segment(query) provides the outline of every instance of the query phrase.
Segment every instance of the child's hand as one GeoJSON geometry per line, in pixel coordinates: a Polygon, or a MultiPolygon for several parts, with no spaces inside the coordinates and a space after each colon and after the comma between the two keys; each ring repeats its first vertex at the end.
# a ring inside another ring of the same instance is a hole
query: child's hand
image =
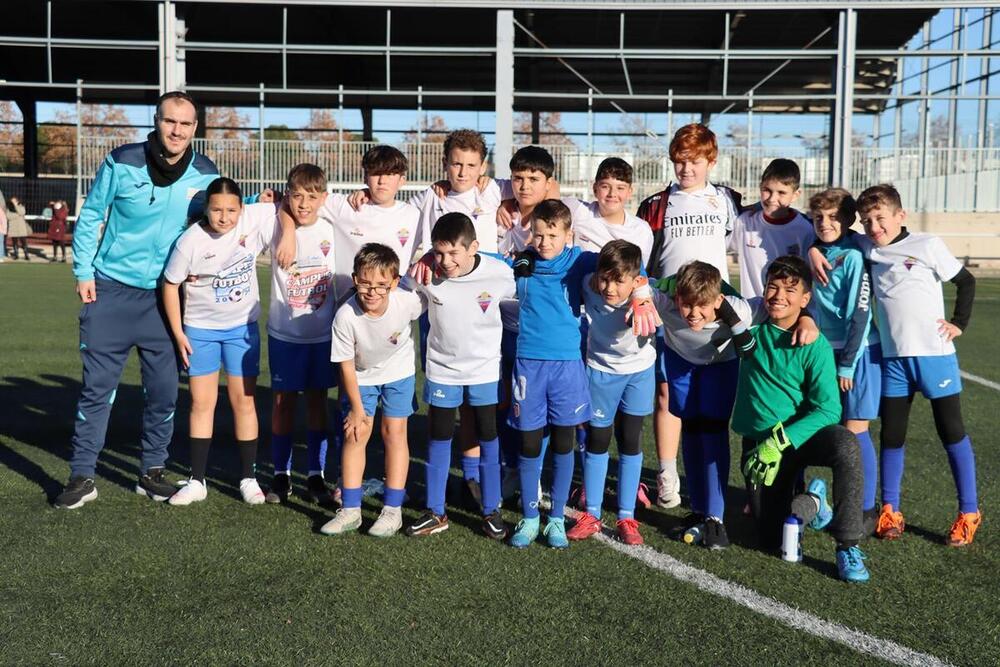
{"type": "Polygon", "coordinates": [[[82,303],[86,304],[95,302],[97,300],[96,287],[96,281],[92,279],[90,280],[82,280],[77,282],[76,291],[82,303]]]}
{"type": "Polygon", "coordinates": [[[944,319],[939,319],[938,321],[939,327],[938,332],[946,342],[950,342],[959,336],[961,336],[963,332],[958,326],[944,319]]]}
{"type": "Polygon", "coordinates": [[[296,240],[293,234],[282,234],[275,251],[275,259],[280,267],[287,270],[294,262],[297,254],[296,240]]]}
{"type": "Polygon", "coordinates": [[[182,332],[175,333],[176,345],[185,369],[191,368],[189,359],[190,355],[193,355],[193,349],[186,335],[182,332]]]}
{"type": "Polygon", "coordinates": [[[348,204],[356,211],[358,211],[371,200],[370,191],[366,188],[355,191],[350,194],[347,199],[348,204]]]}
{"type": "Polygon", "coordinates": [[[514,215],[517,211],[516,201],[512,199],[508,199],[503,201],[497,210],[496,217],[496,223],[506,229],[512,228],[514,224],[514,215]]]}
{"type": "Polygon", "coordinates": [[[275,193],[273,189],[269,188],[266,188],[258,194],[258,203],[271,203],[276,201],[275,193]]]}
{"type": "Polygon", "coordinates": [[[820,332],[815,322],[811,316],[806,315],[802,315],[797,322],[795,328],[792,333],[792,346],[806,346],[811,344],[817,340],[820,332]]]}
{"type": "Polygon", "coordinates": [[[438,198],[442,200],[446,199],[448,194],[450,191],[450,183],[446,180],[442,180],[434,183],[429,187],[438,198]]]}
{"type": "Polygon", "coordinates": [[[853,389],[854,383],[852,378],[843,377],[838,377],[838,381],[841,392],[847,393],[853,389]]]}
{"type": "Polygon", "coordinates": [[[832,270],[832,266],[819,249],[814,247],[809,249],[808,254],[808,259],[811,266],[814,278],[823,286],[827,286],[829,282],[827,271],[832,270]]]}
{"type": "Polygon", "coordinates": [[[487,188],[492,179],[488,176],[484,174],[479,177],[477,181],[477,186],[480,193],[484,192],[487,188]]]}
{"type": "Polygon", "coordinates": [[[430,283],[435,274],[435,265],[433,253],[428,252],[410,267],[409,271],[409,275],[419,284],[425,285],[430,283]]]}
{"type": "Polygon", "coordinates": [[[633,291],[629,310],[626,314],[626,321],[632,320],[633,335],[649,337],[655,335],[656,330],[662,323],[651,297],[652,297],[651,289],[646,278],[640,277],[638,284],[633,291]]]}
{"type": "Polygon", "coordinates": [[[349,413],[345,416],[343,424],[344,436],[345,442],[353,440],[355,442],[360,441],[363,434],[362,431],[371,425],[373,419],[366,415],[363,410],[356,410],[352,408],[349,413]]]}

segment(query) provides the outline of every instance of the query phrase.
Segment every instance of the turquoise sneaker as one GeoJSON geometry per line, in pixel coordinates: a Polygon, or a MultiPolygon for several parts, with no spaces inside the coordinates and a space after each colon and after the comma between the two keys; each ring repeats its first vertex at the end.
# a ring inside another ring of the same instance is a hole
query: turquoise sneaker
{"type": "Polygon", "coordinates": [[[565,549],[570,545],[567,537],[564,517],[557,518],[549,517],[547,524],[544,530],[544,534],[547,539],[549,547],[556,549],[565,549]]]}
{"type": "Polygon", "coordinates": [[[827,488],[824,480],[819,478],[814,478],[809,483],[806,492],[810,495],[814,496],[819,502],[819,508],[814,518],[809,522],[808,526],[814,530],[819,531],[824,529],[831,521],[833,516],[833,512],[827,500],[827,488]]]}
{"type": "Polygon", "coordinates": [[[844,581],[851,583],[860,583],[869,581],[870,575],[863,561],[867,558],[857,545],[844,550],[838,549],[836,552],[836,559],[838,568],[839,578],[844,581]]]}
{"type": "Polygon", "coordinates": [[[522,549],[527,548],[535,541],[539,533],[540,521],[539,517],[530,518],[524,517],[517,525],[514,533],[510,539],[510,545],[516,548],[522,549]]]}

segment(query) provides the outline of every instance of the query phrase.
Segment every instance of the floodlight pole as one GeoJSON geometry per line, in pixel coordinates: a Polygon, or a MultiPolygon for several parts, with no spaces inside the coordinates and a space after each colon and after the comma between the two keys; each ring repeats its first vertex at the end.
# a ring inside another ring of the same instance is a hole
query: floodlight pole
{"type": "Polygon", "coordinates": [[[337,122],[338,130],[337,177],[338,183],[343,183],[343,146],[344,106],[343,84],[340,84],[338,95],[339,104],[338,109],[338,118],[337,122]]]}
{"type": "Polygon", "coordinates": [[[833,106],[833,117],[831,121],[830,154],[829,162],[830,166],[829,180],[831,184],[849,188],[851,184],[851,156],[852,118],[854,102],[854,83],[857,15],[854,9],[849,8],[839,11],[838,45],[835,84],[836,95],[833,106]]]}
{"type": "Polygon", "coordinates": [[[76,199],[74,205],[74,209],[79,215],[79,205],[82,195],[82,79],[77,79],[76,98],[76,199]]]}
{"type": "Polygon", "coordinates": [[[513,102],[514,80],[514,16],[512,10],[498,10],[496,15],[497,25],[497,33],[495,79],[495,112],[494,175],[499,178],[506,178],[510,177],[509,162],[512,155],[513,139],[513,102]]]}
{"type": "MultiPolygon", "coordinates": [[[[918,109],[918,133],[917,140],[919,149],[918,158],[918,178],[915,183],[916,194],[915,199],[917,210],[926,210],[925,192],[926,188],[921,187],[926,176],[929,138],[929,120],[930,100],[927,96],[929,87],[929,57],[925,55],[922,59],[922,68],[920,78],[920,97],[918,109]]],[[[931,38],[931,28],[930,21],[925,21],[922,32],[923,38],[922,48],[926,54],[930,50],[931,38]]]]}
{"type": "Polygon", "coordinates": [[[746,158],[744,178],[744,192],[748,193],[752,191],[751,181],[752,177],[751,165],[752,161],[751,157],[752,151],[753,131],[752,127],[753,119],[753,89],[748,92],[747,99],[747,121],[746,148],[746,158]]]}
{"type": "Polygon", "coordinates": [[[262,81],[259,85],[259,118],[258,123],[259,127],[258,148],[258,169],[259,191],[265,190],[265,159],[264,152],[265,148],[264,129],[264,124],[265,108],[264,103],[265,97],[264,84],[262,81]]]}
{"type": "MultiPolygon", "coordinates": [[[[980,189],[979,179],[984,167],[984,153],[986,149],[985,143],[987,127],[987,100],[983,99],[989,94],[989,77],[983,74],[990,72],[991,66],[990,58],[980,58],[979,102],[977,113],[977,137],[976,166],[973,195],[973,210],[977,212],[980,189]]],[[[981,48],[985,50],[990,48],[992,36],[992,17],[993,11],[984,9],[983,25],[982,30],[981,48]]]]}

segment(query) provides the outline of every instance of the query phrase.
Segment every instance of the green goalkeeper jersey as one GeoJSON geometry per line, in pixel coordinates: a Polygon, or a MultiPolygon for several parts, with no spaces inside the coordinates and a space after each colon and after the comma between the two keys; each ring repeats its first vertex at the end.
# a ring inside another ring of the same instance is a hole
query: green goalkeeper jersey
{"type": "Polygon", "coordinates": [[[831,345],[821,334],[814,343],[804,346],[792,346],[792,333],[774,325],[767,321],[751,329],[758,346],[752,357],[742,360],[732,423],[733,430],[750,439],[761,440],[769,436],[772,428],[778,422],[783,423],[787,437],[796,448],[808,440],[820,429],[840,422],[841,407],[835,362],[831,345]]]}

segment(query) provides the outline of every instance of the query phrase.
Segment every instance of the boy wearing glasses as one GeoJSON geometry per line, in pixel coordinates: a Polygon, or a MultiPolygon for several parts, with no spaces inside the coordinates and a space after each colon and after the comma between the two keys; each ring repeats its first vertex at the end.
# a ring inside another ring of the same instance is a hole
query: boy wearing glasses
{"type": "Polygon", "coordinates": [[[342,509],[320,529],[323,534],[337,535],[357,530],[361,524],[362,482],[366,459],[365,449],[373,428],[373,419],[380,404],[382,409],[381,434],[385,450],[385,481],[384,504],[381,514],[369,530],[369,534],[378,537],[392,537],[402,526],[401,508],[409,462],[406,422],[415,409],[415,356],[410,325],[427,307],[417,293],[398,289],[400,264],[395,250],[383,244],[371,243],[363,246],[355,257],[352,278],[357,292],[338,309],[333,324],[331,361],[339,363],[341,376],[340,397],[344,423],[344,441],[341,466],[342,509]]]}

